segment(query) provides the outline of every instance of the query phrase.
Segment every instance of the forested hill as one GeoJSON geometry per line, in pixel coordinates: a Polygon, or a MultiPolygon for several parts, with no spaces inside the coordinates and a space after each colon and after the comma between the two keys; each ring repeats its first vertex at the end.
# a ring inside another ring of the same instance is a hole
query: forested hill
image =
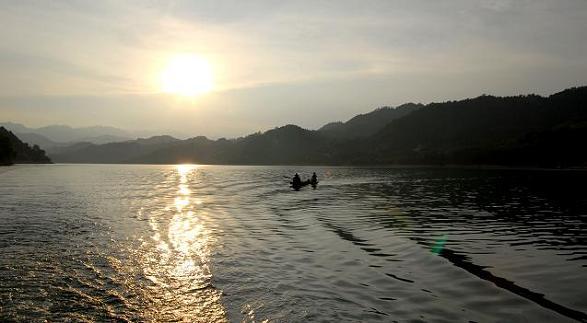
{"type": "Polygon", "coordinates": [[[375,163],[399,163],[418,164],[422,163],[443,164],[478,164],[519,165],[553,167],[580,166],[587,166],[587,155],[584,147],[587,137],[587,87],[569,89],[546,98],[535,95],[508,97],[504,98],[484,95],[474,99],[431,104],[405,117],[393,121],[382,130],[372,137],[364,152],[370,154],[375,163]]]}
{"type": "Polygon", "coordinates": [[[316,131],[303,129],[292,124],[241,138],[213,140],[203,137],[180,140],[162,137],[129,141],[121,143],[103,145],[87,144],[69,148],[60,154],[51,155],[56,162],[149,163],[263,164],[320,164],[347,165],[354,164],[371,165],[394,164],[449,164],[557,167],[587,167],[587,151],[582,148],[587,138],[587,86],[566,90],[548,97],[533,95],[506,97],[482,96],[471,99],[423,105],[408,104],[397,108],[384,108],[353,118],[345,123],[332,123],[316,131]]]}
{"type": "Polygon", "coordinates": [[[365,138],[373,135],[382,129],[393,120],[401,118],[422,107],[422,104],[418,104],[408,103],[395,108],[387,107],[382,107],[368,113],[358,115],[345,122],[332,122],[325,125],[319,129],[321,133],[329,137],[350,139],[355,138],[365,138]]]}
{"type": "Polygon", "coordinates": [[[23,142],[11,132],[3,127],[0,127],[0,165],[10,165],[16,163],[50,163],[51,161],[45,154],[45,152],[36,145],[30,146],[26,143],[23,142]]]}

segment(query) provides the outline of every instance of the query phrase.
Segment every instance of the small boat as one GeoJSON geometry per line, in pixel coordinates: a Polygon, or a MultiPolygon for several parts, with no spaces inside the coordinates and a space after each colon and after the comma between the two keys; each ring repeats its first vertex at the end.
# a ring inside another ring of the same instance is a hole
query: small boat
{"type": "Polygon", "coordinates": [[[298,184],[294,185],[294,183],[292,182],[290,182],[291,187],[295,190],[298,190],[303,187],[309,185],[313,185],[311,186],[315,189],[319,181],[313,182],[310,180],[305,180],[307,181],[302,181],[298,184]]]}
{"type": "Polygon", "coordinates": [[[298,190],[303,187],[308,185],[312,183],[311,182],[310,180],[305,180],[307,181],[302,181],[299,183],[294,184],[293,182],[290,182],[291,186],[294,190],[298,190]]]}

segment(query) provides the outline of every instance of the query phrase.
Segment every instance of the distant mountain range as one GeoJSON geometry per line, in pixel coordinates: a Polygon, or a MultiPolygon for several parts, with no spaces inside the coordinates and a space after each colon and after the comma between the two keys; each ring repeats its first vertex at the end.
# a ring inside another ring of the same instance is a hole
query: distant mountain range
{"type": "Polygon", "coordinates": [[[15,135],[4,127],[0,126],[0,165],[10,165],[14,163],[51,163],[50,159],[45,154],[45,152],[36,145],[30,146],[26,143],[24,143],[15,135]]]}
{"type": "Polygon", "coordinates": [[[427,104],[408,104],[393,108],[385,107],[353,118],[346,122],[329,123],[318,130],[307,130],[294,125],[288,125],[241,138],[212,140],[205,137],[198,137],[182,140],[167,136],[162,136],[115,143],[100,144],[86,143],[68,147],[61,151],[50,155],[55,162],[92,163],[171,163],[238,164],[321,164],[344,165],[430,164],[438,165],[451,164],[475,164],[550,167],[587,167],[587,152],[583,147],[587,139],[587,86],[566,90],[548,97],[529,95],[506,97],[497,97],[485,95],[473,99],[427,104]]]}
{"type": "Polygon", "coordinates": [[[30,128],[14,123],[0,123],[10,135],[32,145],[36,153],[24,153],[24,147],[20,156],[35,155],[44,148],[55,162],[90,163],[181,163],[234,164],[362,164],[478,164],[550,167],[587,167],[587,153],[581,148],[587,138],[587,86],[566,90],[548,97],[529,95],[509,97],[497,97],[485,95],[472,99],[424,105],[409,103],[394,108],[384,107],[365,114],[358,115],[345,122],[329,123],[317,130],[307,130],[294,125],[289,125],[239,138],[212,140],[202,136],[183,140],[168,136],[157,136],[144,139],[134,139],[131,133],[112,127],[97,127],[75,128],[67,126],[51,126],[39,128],[30,128]]]}
{"type": "Polygon", "coordinates": [[[98,144],[135,139],[137,137],[124,130],[112,127],[98,126],[91,127],[75,128],[64,125],[54,125],[38,128],[30,128],[18,123],[5,122],[0,124],[3,127],[11,131],[24,141],[31,144],[35,144],[50,151],[57,147],[61,147],[73,144],[71,143],[84,142],[98,144]]]}
{"type": "Polygon", "coordinates": [[[177,160],[183,162],[193,162],[197,159],[201,163],[244,164],[280,164],[317,162],[316,156],[322,156],[321,160],[329,160],[330,144],[352,138],[365,138],[382,129],[390,122],[420,108],[423,105],[408,104],[397,108],[384,107],[355,117],[346,122],[329,123],[316,131],[303,129],[294,125],[290,125],[236,139],[221,139],[214,141],[202,136],[181,140],[167,136],[160,136],[137,140],[99,145],[86,143],[60,149],[51,155],[59,162],[106,163],[173,163],[177,160]],[[312,158],[300,153],[303,149],[312,151],[312,158]]]}

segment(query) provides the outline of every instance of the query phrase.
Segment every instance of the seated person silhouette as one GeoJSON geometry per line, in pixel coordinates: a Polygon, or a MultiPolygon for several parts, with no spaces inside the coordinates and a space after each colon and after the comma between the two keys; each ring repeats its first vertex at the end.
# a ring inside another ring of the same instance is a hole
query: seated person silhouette
{"type": "Polygon", "coordinates": [[[293,178],[291,183],[294,188],[296,187],[300,187],[301,185],[301,180],[298,174],[299,173],[296,173],[293,178]]]}

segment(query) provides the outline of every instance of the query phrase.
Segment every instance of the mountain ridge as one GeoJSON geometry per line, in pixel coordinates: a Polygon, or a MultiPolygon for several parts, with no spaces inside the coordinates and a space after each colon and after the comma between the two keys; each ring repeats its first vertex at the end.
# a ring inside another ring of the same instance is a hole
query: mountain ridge
{"type": "Polygon", "coordinates": [[[117,141],[124,141],[137,138],[125,130],[108,126],[101,126],[81,127],[77,128],[66,125],[52,125],[35,128],[31,128],[18,123],[8,122],[2,122],[0,125],[11,131],[19,137],[26,137],[30,140],[29,143],[38,145],[46,149],[50,149],[54,147],[58,147],[78,142],[90,142],[100,144],[117,141]]]}
{"type": "Polygon", "coordinates": [[[349,139],[356,138],[362,138],[370,136],[374,134],[390,122],[394,120],[402,117],[424,106],[423,104],[407,103],[394,108],[386,106],[378,108],[370,112],[357,115],[345,122],[331,122],[326,124],[317,130],[327,135],[332,137],[349,139]]]}
{"type": "Polygon", "coordinates": [[[577,149],[587,132],[587,86],[569,89],[544,97],[537,95],[524,95],[505,97],[483,95],[475,98],[422,105],[410,104],[404,105],[403,115],[391,117],[389,121],[381,128],[382,118],[377,114],[395,112],[398,108],[381,108],[352,118],[345,122],[328,124],[317,130],[309,130],[291,124],[237,138],[212,140],[202,136],[188,139],[157,143],[148,146],[135,140],[108,145],[93,145],[65,154],[51,155],[55,161],[74,162],[139,163],[176,163],[180,162],[216,164],[322,164],[345,165],[424,164],[474,164],[516,165],[547,167],[562,167],[587,166],[587,157],[577,149]],[[356,133],[348,125],[356,124],[356,120],[367,121],[358,128],[369,129],[373,134],[356,133]],[[332,128],[349,127],[333,135],[332,128]]]}

